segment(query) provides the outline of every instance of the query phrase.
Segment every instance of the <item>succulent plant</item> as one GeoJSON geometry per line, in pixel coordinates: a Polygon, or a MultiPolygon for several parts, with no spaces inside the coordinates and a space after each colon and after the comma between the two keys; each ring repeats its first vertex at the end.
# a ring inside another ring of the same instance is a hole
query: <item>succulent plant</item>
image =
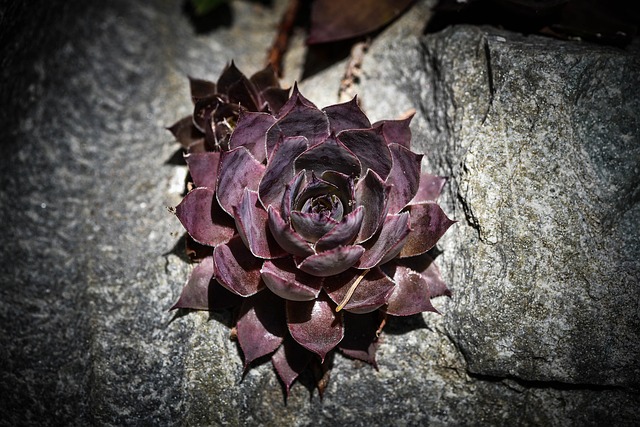
{"type": "Polygon", "coordinates": [[[307,366],[321,363],[336,349],[346,355],[376,365],[375,356],[382,319],[386,316],[407,316],[426,311],[435,311],[430,298],[450,294],[428,252],[453,223],[436,203],[446,179],[421,172],[421,155],[410,151],[410,117],[402,120],[385,120],[372,125],[355,100],[319,109],[294,87],[292,95],[276,113],[240,111],[236,125],[222,151],[192,152],[185,156],[195,188],[187,194],[174,211],[190,236],[199,244],[213,249],[202,256],[173,308],[212,310],[239,304],[236,333],[244,358],[245,369],[257,359],[269,356],[288,393],[293,382],[307,366]]]}

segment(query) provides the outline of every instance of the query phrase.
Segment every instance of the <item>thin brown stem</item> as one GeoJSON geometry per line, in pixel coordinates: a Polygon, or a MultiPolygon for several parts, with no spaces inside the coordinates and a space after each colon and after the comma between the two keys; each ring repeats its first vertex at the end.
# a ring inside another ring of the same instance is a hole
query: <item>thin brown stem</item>
{"type": "Polygon", "coordinates": [[[289,44],[289,40],[291,36],[300,5],[300,0],[289,0],[288,6],[283,15],[279,24],[276,36],[271,47],[268,52],[267,57],[267,65],[271,65],[278,77],[282,78],[284,72],[283,63],[283,59],[289,44]]]}

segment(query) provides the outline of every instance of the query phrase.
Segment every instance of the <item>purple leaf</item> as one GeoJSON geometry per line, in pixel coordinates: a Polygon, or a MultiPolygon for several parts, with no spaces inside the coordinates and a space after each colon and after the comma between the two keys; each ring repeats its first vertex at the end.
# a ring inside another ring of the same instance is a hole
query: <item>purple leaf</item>
{"type": "Polygon", "coordinates": [[[336,226],[339,223],[327,214],[321,213],[302,213],[298,211],[292,211],[290,217],[292,226],[299,235],[309,242],[315,243],[319,239],[336,226]]]}
{"type": "Polygon", "coordinates": [[[198,99],[195,104],[193,118],[193,123],[198,130],[205,133],[207,129],[211,130],[211,123],[212,115],[214,112],[222,102],[218,95],[214,95],[209,97],[198,99]]]}
{"type": "Polygon", "coordinates": [[[244,76],[242,78],[230,86],[227,93],[231,102],[239,104],[244,109],[251,111],[257,111],[259,107],[258,94],[256,89],[250,81],[244,76]]]}
{"type": "Polygon", "coordinates": [[[227,65],[219,77],[217,83],[217,88],[219,93],[227,93],[230,87],[235,83],[246,78],[242,72],[236,67],[234,62],[232,60],[229,65],[227,65]]]}
{"type": "Polygon", "coordinates": [[[286,187],[294,177],[294,165],[295,159],[307,149],[308,140],[304,137],[289,137],[278,142],[271,157],[270,157],[263,177],[259,185],[259,191],[260,199],[265,209],[272,204],[276,207],[280,206],[286,187]]]}
{"type": "Polygon", "coordinates": [[[357,262],[364,252],[364,247],[357,245],[340,247],[310,256],[301,261],[298,265],[299,269],[314,276],[325,277],[335,275],[344,272],[357,262]]]}
{"type": "Polygon", "coordinates": [[[410,149],[411,138],[412,134],[409,126],[414,114],[411,114],[408,118],[397,120],[385,120],[374,123],[371,127],[381,127],[384,138],[387,144],[397,143],[407,149],[410,149]]]}
{"type": "Polygon", "coordinates": [[[243,351],[245,370],[253,360],[275,351],[282,343],[287,331],[284,301],[273,294],[265,290],[249,298],[245,298],[240,310],[240,314],[237,324],[237,335],[239,344],[243,351]]]}
{"type": "Polygon", "coordinates": [[[293,109],[299,105],[317,109],[316,105],[303,96],[300,92],[298,88],[297,83],[294,83],[293,89],[290,97],[282,107],[277,116],[279,118],[283,117],[293,109]]]}
{"type": "Polygon", "coordinates": [[[342,321],[343,317],[341,312],[335,312],[335,306],[324,294],[320,294],[319,298],[312,301],[286,301],[287,320],[289,331],[294,339],[301,345],[314,353],[318,354],[323,362],[327,353],[333,349],[342,340],[344,333],[342,321]]]}
{"type": "Polygon", "coordinates": [[[190,91],[192,100],[194,104],[199,100],[205,98],[211,97],[217,93],[216,88],[216,84],[210,81],[201,79],[193,78],[189,76],[190,91]]]}
{"type": "Polygon", "coordinates": [[[389,145],[393,160],[393,165],[390,173],[386,181],[387,184],[393,185],[390,190],[388,202],[388,213],[394,214],[400,212],[414,197],[418,191],[420,180],[420,172],[422,155],[417,154],[397,144],[393,143],[389,145]]]}
{"type": "Polygon", "coordinates": [[[296,171],[300,171],[305,170],[309,172],[314,171],[319,177],[326,171],[332,171],[339,172],[348,176],[359,176],[362,170],[360,162],[354,153],[349,150],[343,143],[332,137],[330,137],[322,142],[311,147],[299,156],[295,162],[295,167],[296,171]]]}
{"type": "Polygon", "coordinates": [[[305,273],[297,269],[296,265],[291,258],[278,259],[280,260],[266,261],[263,265],[261,271],[262,278],[269,289],[275,294],[287,300],[302,301],[312,300],[316,298],[320,292],[322,279],[305,273]]]}
{"type": "Polygon", "coordinates": [[[419,188],[414,198],[410,202],[410,204],[421,204],[430,201],[436,201],[440,194],[447,180],[446,177],[437,176],[426,173],[422,173],[421,175],[419,188]]]}
{"type": "Polygon", "coordinates": [[[290,225],[283,220],[280,214],[273,206],[269,206],[268,211],[268,220],[269,228],[276,242],[287,252],[296,256],[305,257],[314,253],[314,251],[309,243],[290,227],[290,225]]]}
{"type": "Polygon", "coordinates": [[[260,180],[264,174],[265,166],[255,159],[248,150],[243,147],[239,147],[235,149],[221,154],[216,195],[221,206],[228,214],[233,215],[233,207],[239,205],[244,189],[257,190],[260,180]]]}
{"type": "Polygon", "coordinates": [[[378,230],[386,216],[388,195],[390,188],[374,171],[368,170],[365,176],[358,181],[355,188],[355,198],[356,206],[365,206],[365,212],[361,228],[356,240],[357,243],[361,243],[372,237],[378,230]]]}
{"type": "Polygon", "coordinates": [[[186,308],[200,310],[209,310],[209,300],[208,296],[210,284],[213,278],[214,272],[213,257],[207,257],[200,262],[193,270],[187,282],[184,287],[178,300],[170,309],[186,308]]]}
{"type": "Polygon", "coordinates": [[[330,298],[337,304],[342,303],[350,289],[358,279],[359,281],[343,309],[350,312],[358,314],[371,312],[376,310],[387,302],[387,298],[395,285],[396,284],[377,267],[365,273],[361,270],[352,268],[341,274],[334,276],[329,280],[325,280],[323,285],[330,298]]]}
{"type": "Polygon", "coordinates": [[[299,375],[308,365],[312,358],[313,354],[293,340],[288,337],[272,357],[272,363],[278,375],[284,384],[287,396],[289,395],[291,385],[299,375]]]}
{"type": "Polygon", "coordinates": [[[428,284],[431,298],[442,296],[451,296],[451,292],[446,285],[441,275],[440,271],[432,257],[427,253],[418,256],[395,261],[398,264],[410,268],[419,273],[428,284]]]}
{"type": "Polygon", "coordinates": [[[331,132],[336,135],[343,130],[350,129],[366,129],[371,127],[371,123],[365,114],[359,106],[355,96],[352,100],[345,103],[328,106],[323,109],[329,120],[331,132]]]}
{"type": "Polygon", "coordinates": [[[225,244],[215,247],[213,256],[215,269],[215,276],[219,283],[231,291],[239,295],[246,297],[254,294],[263,288],[264,284],[261,279],[260,270],[263,261],[254,257],[241,240],[238,235],[225,244]]]}
{"type": "Polygon", "coordinates": [[[380,321],[378,312],[374,312],[362,315],[356,315],[348,313],[344,313],[345,336],[338,346],[340,351],[349,357],[361,360],[372,365],[377,369],[377,364],[375,359],[375,355],[379,342],[378,338],[376,334],[380,324],[380,321]]]}
{"type": "Polygon", "coordinates": [[[382,133],[382,128],[365,129],[347,130],[340,133],[337,137],[349,150],[355,154],[360,161],[363,173],[366,172],[367,168],[371,169],[379,175],[385,181],[392,167],[392,161],[391,154],[382,133]]]}
{"type": "Polygon", "coordinates": [[[290,100],[283,107],[280,112],[280,117],[276,123],[271,127],[267,133],[267,156],[269,157],[281,134],[285,137],[302,136],[307,138],[311,147],[325,140],[329,135],[329,124],[328,119],[325,114],[305,99],[294,90],[294,94],[290,100]],[[291,99],[295,100],[293,105],[290,104],[291,99]]]}
{"type": "Polygon", "coordinates": [[[191,237],[198,243],[210,246],[216,246],[228,242],[235,232],[235,228],[233,220],[222,210],[218,204],[213,189],[204,188],[197,188],[188,193],[175,210],[176,215],[191,237]]]}
{"type": "Polygon", "coordinates": [[[203,133],[194,126],[192,116],[188,116],[183,118],[171,126],[167,128],[184,148],[188,148],[194,144],[203,141],[204,137],[203,133]]]}
{"type": "Polygon", "coordinates": [[[220,156],[220,152],[205,152],[203,153],[191,153],[184,156],[193,182],[196,187],[205,187],[215,189],[218,173],[218,169],[220,156]]]}
{"type": "Polygon", "coordinates": [[[275,122],[275,118],[270,114],[264,113],[241,111],[236,127],[230,138],[229,145],[231,150],[236,148],[242,146],[249,150],[256,160],[262,163],[266,158],[266,132],[275,122]]]}
{"type": "Polygon", "coordinates": [[[257,192],[249,190],[245,187],[239,206],[234,206],[234,215],[236,223],[236,227],[244,243],[250,250],[253,255],[259,258],[269,259],[282,257],[288,255],[276,242],[269,229],[268,222],[268,215],[259,202],[257,192]]]}
{"type": "Polygon", "coordinates": [[[253,74],[249,79],[253,83],[257,89],[261,92],[271,87],[279,87],[279,82],[277,77],[274,71],[272,66],[269,64],[263,69],[253,74]]]}
{"type": "Polygon", "coordinates": [[[364,244],[366,251],[360,259],[357,265],[358,269],[368,269],[384,263],[396,257],[401,251],[410,232],[409,221],[409,213],[405,212],[400,214],[387,215],[379,232],[371,239],[364,244]]]}
{"type": "Polygon", "coordinates": [[[286,187],[283,196],[281,208],[282,216],[288,223],[290,214],[294,207],[293,204],[301,188],[306,187],[306,176],[304,172],[300,170],[286,187]]]}
{"type": "Polygon", "coordinates": [[[428,283],[421,275],[409,268],[399,265],[391,265],[392,263],[385,264],[385,272],[390,275],[396,284],[388,299],[388,304],[384,311],[388,314],[398,316],[407,316],[427,311],[438,312],[432,305],[430,299],[431,297],[428,283]]]}
{"type": "Polygon", "coordinates": [[[365,208],[362,206],[358,206],[355,210],[343,217],[343,219],[328,232],[317,241],[315,247],[317,252],[321,252],[345,245],[349,244],[354,240],[360,229],[364,215],[365,208]]]}
{"type": "Polygon", "coordinates": [[[412,229],[408,237],[407,241],[400,254],[401,258],[409,257],[419,255],[426,252],[432,248],[447,230],[455,221],[450,220],[442,210],[436,203],[423,203],[410,206],[411,222],[412,229]]]}
{"type": "Polygon", "coordinates": [[[278,87],[272,87],[264,90],[261,94],[266,103],[267,110],[274,114],[278,114],[283,106],[289,98],[289,89],[282,89],[278,87]]]}

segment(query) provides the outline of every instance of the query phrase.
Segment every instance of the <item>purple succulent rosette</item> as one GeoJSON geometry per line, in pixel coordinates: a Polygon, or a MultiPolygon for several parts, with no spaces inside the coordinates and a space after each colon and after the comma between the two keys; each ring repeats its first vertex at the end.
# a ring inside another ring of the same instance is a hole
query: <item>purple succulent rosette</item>
{"type": "Polygon", "coordinates": [[[403,120],[385,120],[372,125],[355,100],[319,109],[294,88],[291,98],[275,113],[241,111],[225,151],[187,153],[186,158],[194,186],[174,211],[192,239],[213,250],[198,263],[174,307],[208,310],[240,304],[236,328],[238,341],[244,355],[245,368],[257,359],[269,355],[287,393],[298,375],[312,363],[322,363],[336,348],[348,356],[374,365],[381,319],[386,315],[403,316],[434,310],[430,298],[450,294],[428,252],[453,223],[436,203],[446,178],[421,173],[421,155],[410,151],[410,118],[403,120]]]}

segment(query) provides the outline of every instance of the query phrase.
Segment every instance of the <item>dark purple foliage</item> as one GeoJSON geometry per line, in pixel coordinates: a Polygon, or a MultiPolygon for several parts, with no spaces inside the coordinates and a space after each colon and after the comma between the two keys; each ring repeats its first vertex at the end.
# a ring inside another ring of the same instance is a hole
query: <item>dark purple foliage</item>
{"type": "Polygon", "coordinates": [[[196,107],[193,122],[205,142],[193,142],[194,131],[182,119],[171,130],[190,150],[186,157],[194,187],[175,210],[192,240],[212,250],[195,268],[174,308],[211,309],[241,302],[236,333],[247,367],[255,360],[269,355],[287,393],[295,379],[310,363],[321,363],[335,349],[375,366],[375,353],[381,320],[385,315],[404,316],[435,310],[430,301],[433,296],[450,295],[433,260],[426,254],[453,223],[435,202],[446,180],[421,172],[421,155],[411,152],[409,120],[391,120],[371,124],[355,100],[319,110],[295,88],[286,103],[276,104],[264,97],[265,87],[278,85],[263,72],[247,80],[232,64],[215,83],[191,79],[192,94],[196,107]],[[233,124],[227,115],[221,131],[217,120],[220,107],[225,113],[240,108],[233,124]],[[222,106],[220,90],[228,95],[222,106]],[[234,96],[242,104],[227,103],[234,96]],[[261,110],[247,112],[242,105],[261,110]]]}

